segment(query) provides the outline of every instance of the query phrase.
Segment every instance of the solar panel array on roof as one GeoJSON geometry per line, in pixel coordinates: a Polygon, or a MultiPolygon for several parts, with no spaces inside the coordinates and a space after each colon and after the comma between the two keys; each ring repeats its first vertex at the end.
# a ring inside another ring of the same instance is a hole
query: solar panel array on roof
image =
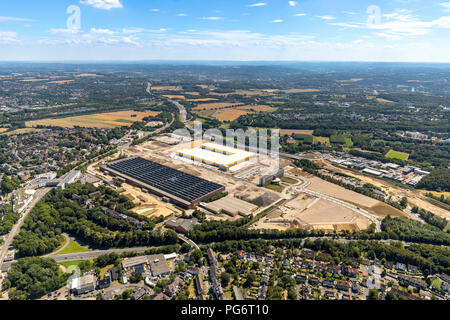
{"type": "Polygon", "coordinates": [[[203,179],[148,160],[141,158],[131,158],[126,160],[114,163],[108,164],[107,167],[129,177],[179,198],[192,203],[192,202],[224,187],[224,186],[203,179]]]}

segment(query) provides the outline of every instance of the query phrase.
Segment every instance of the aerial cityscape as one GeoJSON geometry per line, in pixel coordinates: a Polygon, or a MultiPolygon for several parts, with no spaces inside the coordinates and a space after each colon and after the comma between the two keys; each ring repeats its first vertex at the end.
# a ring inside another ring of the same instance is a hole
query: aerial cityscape
{"type": "Polygon", "coordinates": [[[0,300],[84,301],[89,300],[267,301],[370,300],[450,300],[450,54],[449,40],[450,2],[413,1],[407,9],[387,2],[311,1],[193,1],[190,6],[177,1],[150,1],[104,0],[66,1],[42,5],[23,0],[0,4],[0,161],[0,300]],[[306,20],[292,31],[292,18],[306,20]],[[415,50],[413,43],[422,41],[424,46],[415,50]]]}

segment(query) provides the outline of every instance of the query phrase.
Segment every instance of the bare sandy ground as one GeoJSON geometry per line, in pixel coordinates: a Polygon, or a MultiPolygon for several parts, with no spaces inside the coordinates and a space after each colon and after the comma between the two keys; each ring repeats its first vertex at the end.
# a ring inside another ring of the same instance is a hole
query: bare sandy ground
{"type": "Polygon", "coordinates": [[[424,209],[428,210],[439,216],[450,220],[450,211],[438,206],[434,205],[428,201],[426,197],[423,193],[423,191],[415,190],[411,190],[399,187],[389,183],[387,181],[370,177],[360,174],[356,173],[352,171],[336,167],[331,165],[327,162],[328,166],[332,167],[332,169],[349,175],[357,178],[361,180],[366,183],[370,183],[382,189],[386,193],[391,196],[393,200],[400,200],[404,196],[408,198],[408,202],[410,207],[417,206],[424,209]]]}
{"type": "Polygon", "coordinates": [[[327,200],[313,197],[305,194],[301,194],[296,198],[288,202],[283,206],[269,214],[266,218],[261,220],[254,225],[258,229],[275,229],[284,230],[298,227],[308,229],[314,229],[327,231],[354,230],[364,230],[370,225],[370,221],[352,210],[327,200]]]}
{"type": "Polygon", "coordinates": [[[310,178],[311,184],[307,188],[307,189],[336,198],[353,203],[366,207],[372,207],[381,202],[379,201],[361,194],[357,193],[321,179],[316,177],[312,177],[314,178],[310,178]]]}

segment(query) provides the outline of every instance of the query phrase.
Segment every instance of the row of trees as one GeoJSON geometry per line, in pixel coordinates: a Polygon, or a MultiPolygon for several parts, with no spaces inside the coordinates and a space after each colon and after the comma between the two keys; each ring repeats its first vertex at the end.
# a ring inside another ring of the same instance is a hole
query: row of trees
{"type": "Polygon", "coordinates": [[[411,242],[428,243],[438,245],[450,245],[450,233],[443,232],[441,229],[432,225],[426,224],[403,217],[398,217],[392,218],[388,215],[382,222],[381,227],[382,231],[386,233],[388,238],[401,240],[411,242]]]}
{"type": "Polygon", "coordinates": [[[420,209],[416,206],[412,208],[412,212],[414,213],[418,213],[422,219],[426,221],[427,223],[436,227],[442,230],[444,230],[448,223],[446,219],[445,218],[441,218],[437,216],[431,212],[424,209],[420,209]]]}

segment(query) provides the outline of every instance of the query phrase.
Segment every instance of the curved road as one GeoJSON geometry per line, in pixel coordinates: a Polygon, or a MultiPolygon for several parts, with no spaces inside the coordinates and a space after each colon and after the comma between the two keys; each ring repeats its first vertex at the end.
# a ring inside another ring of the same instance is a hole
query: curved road
{"type": "Polygon", "coordinates": [[[301,179],[303,182],[303,184],[294,186],[297,191],[305,193],[315,197],[320,198],[338,204],[347,208],[367,218],[371,221],[376,224],[376,231],[381,231],[381,223],[379,218],[369,213],[369,212],[354,205],[327,195],[322,194],[311,190],[306,189],[310,184],[310,180],[305,177],[301,176],[289,176],[292,178],[301,179]]]}

